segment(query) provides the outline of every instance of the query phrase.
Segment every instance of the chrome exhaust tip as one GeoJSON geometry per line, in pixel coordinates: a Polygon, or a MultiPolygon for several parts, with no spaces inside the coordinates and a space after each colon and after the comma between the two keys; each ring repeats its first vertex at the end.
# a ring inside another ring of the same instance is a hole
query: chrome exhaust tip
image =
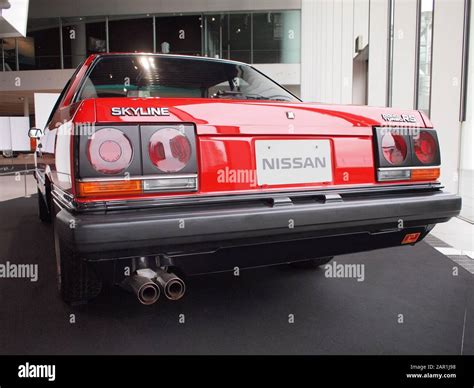
{"type": "Polygon", "coordinates": [[[154,280],[163,290],[165,296],[170,300],[179,300],[184,296],[186,288],[183,280],[173,273],[169,273],[160,269],[156,271],[157,275],[154,280]]]}
{"type": "Polygon", "coordinates": [[[150,279],[146,277],[137,275],[133,275],[125,279],[124,284],[127,289],[133,292],[136,296],[139,302],[144,305],[151,305],[155,303],[159,298],[161,293],[160,289],[155,282],[150,279]]]}

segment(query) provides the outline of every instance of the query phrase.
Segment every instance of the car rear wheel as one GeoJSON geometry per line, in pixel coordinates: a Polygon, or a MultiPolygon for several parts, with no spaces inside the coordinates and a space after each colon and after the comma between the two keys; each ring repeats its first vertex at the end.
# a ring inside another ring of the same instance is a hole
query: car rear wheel
{"type": "Polygon", "coordinates": [[[315,269],[330,262],[333,258],[333,256],[329,257],[326,257],[307,260],[295,262],[290,263],[291,266],[295,268],[304,269],[315,269]]]}
{"type": "Polygon", "coordinates": [[[38,214],[41,221],[47,223],[51,222],[51,214],[49,210],[48,202],[43,196],[40,190],[38,188],[37,192],[38,208],[38,214]]]}
{"type": "Polygon", "coordinates": [[[3,158],[16,158],[18,155],[18,153],[11,150],[6,150],[2,151],[3,158]]]}
{"type": "Polygon", "coordinates": [[[75,254],[58,236],[55,231],[55,243],[57,267],[57,282],[59,291],[62,298],[66,303],[73,305],[84,304],[98,296],[102,288],[102,282],[91,266],[75,254]]]}

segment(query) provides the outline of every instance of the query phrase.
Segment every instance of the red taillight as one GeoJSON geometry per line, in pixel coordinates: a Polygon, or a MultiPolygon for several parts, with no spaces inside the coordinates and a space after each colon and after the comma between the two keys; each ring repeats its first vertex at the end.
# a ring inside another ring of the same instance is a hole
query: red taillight
{"type": "Polygon", "coordinates": [[[132,146],[129,140],[123,132],[114,128],[103,128],[94,133],[94,135],[89,141],[87,149],[87,153],[88,159],[94,169],[99,172],[105,174],[117,174],[123,172],[130,164],[132,160],[133,154],[132,146]]]}
{"type": "Polygon", "coordinates": [[[174,128],[162,128],[157,131],[151,136],[148,147],[149,157],[154,166],[163,172],[170,172],[172,173],[181,171],[186,166],[190,160],[192,152],[191,144],[185,134],[174,128]]]}
{"type": "Polygon", "coordinates": [[[393,165],[398,165],[402,164],[405,160],[407,156],[407,144],[403,136],[397,135],[390,133],[384,134],[381,142],[382,150],[384,157],[386,161],[393,165]]]}
{"type": "Polygon", "coordinates": [[[107,162],[116,162],[120,157],[122,153],[122,150],[119,144],[114,141],[105,141],[100,145],[99,150],[99,154],[102,159],[107,162]]]}
{"type": "Polygon", "coordinates": [[[414,148],[415,154],[419,161],[424,164],[429,164],[433,163],[437,154],[437,147],[436,142],[432,135],[427,132],[421,132],[418,137],[414,141],[414,148]]]}

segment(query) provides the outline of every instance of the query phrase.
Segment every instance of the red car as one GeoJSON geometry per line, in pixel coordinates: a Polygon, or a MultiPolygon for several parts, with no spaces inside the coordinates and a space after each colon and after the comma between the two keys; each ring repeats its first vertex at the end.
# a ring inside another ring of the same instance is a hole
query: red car
{"type": "Polygon", "coordinates": [[[54,222],[59,289],[64,300],[70,303],[86,302],[98,295],[103,284],[119,284],[134,292],[143,304],[152,304],[163,294],[170,299],[179,299],[185,293],[185,276],[241,268],[297,262],[306,268],[325,264],[335,255],[417,243],[427,235],[436,223],[447,221],[460,212],[461,198],[443,191],[439,180],[440,154],[436,132],[425,115],[416,111],[305,103],[251,66],[240,62],[195,57],[133,53],[92,55],[80,66],[62,92],[45,131],[41,135],[36,153],[39,213],[41,220],[54,222]]]}

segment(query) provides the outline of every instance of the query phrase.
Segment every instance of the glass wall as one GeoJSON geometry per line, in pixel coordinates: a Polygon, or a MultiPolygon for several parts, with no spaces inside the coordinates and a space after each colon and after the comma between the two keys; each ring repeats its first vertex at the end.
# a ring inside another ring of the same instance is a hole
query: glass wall
{"type": "Polygon", "coordinates": [[[153,17],[146,17],[144,18],[130,18],[119,20],[109,19],[108,25],[109,35],[109,52],[153,52],[153,17]]]}
{"type": "Polygon", "coordinates": [[[27,33],[27,37],[31,39],[34,49],[34,60],[29,63],[24,63],[23,66],[19,66],[20,70],[45,69],[56,69],[61,68],[61,40],[59,27],[60,25],[60,20],[56,18],[49,19],[37,19],[29,23],[30,30],[27,33]]]}
{"type": "Polygon", "coordinates": [[[227,15],[221,14],[214,15],[208,15],[204,16],[203,23],[201,23],[201,28],[203,28],[203,34],[205,38],[205,45],[204,52],[207,56],[215,58],[228,58],[228,45],[226,45],[228,33],[228,19],[227,15]]]}
{"type": "Polygon", "coordinates": [[[202,51],[202,43],[201,32],[202,19],[201,15],[190,15],[186,16],[155,17],[156,29],[156,52],[163,53],[169,53],[187,55],[201,55],[202,51]]]}
{"type": "Polygon", "coordinates": [[[15,38],[2,38],[3,58],[3,67],[5,71],[13,71],[17,70],[16,59],[16,45],[15,38]]]}
{"type": "Polygon", "coordinates": [[[421,0],[418,23],[419,32],[418,30],[418,60],[417,95],[416,108],[423,111],[428,115],[430,114],[431,77],[431,70],[433,26],[433,8],[434,4],[433,0],[421,0]]]}
{"type": "Polygon", "coordinates": [[[301,47],[300,30],[300,10],[288,11],[178,15],[138,15],[115,17],[84,17],[37,19],[28,20],[27,38],[2,39],[3,71],[45,69],[76,68],[89,54],[107,52],[150,52],[198,55],[235,60],[250,63],[299,63],[301,47]]]}
{"type": "Polygon", "coordinates": [[[105,18],[80,18],[68,18],[62,20],[62,31],[63,53],[64,68],[75,68],[89,55],[95,53],[106,52],[106,23],[105,18]]]}
{"type": "Polygon", "coordinates": [[[241,14],[220,14],[204,16],[205,56],[229,59],[252,63],[299,63],[301,47],[300,28],[300,11],[283,11],[281,12],[249,13],[241,14]]]}
{"type": "Polygon", "coordinates": [[[300,17],[298,12],[288,11],[286,12],[278,12],[258,13],[253,15],[253,63],[300,63],[300,17]]]}
{"type": "Polygon", "coordinates": [[[20,70],[31,69],[35,69],[35,50],[34,39],[30,37],[24,38],[17,38],[16,40],[18,55],[18,65],[20,70]]]}
{"type": "Polygon", "coordinates": [[[252,17],[250,13],[245,14],[230,14],[228,17],[227,52],[228,54],[226,58],[243,62],[252,63],[252,17]]]}

